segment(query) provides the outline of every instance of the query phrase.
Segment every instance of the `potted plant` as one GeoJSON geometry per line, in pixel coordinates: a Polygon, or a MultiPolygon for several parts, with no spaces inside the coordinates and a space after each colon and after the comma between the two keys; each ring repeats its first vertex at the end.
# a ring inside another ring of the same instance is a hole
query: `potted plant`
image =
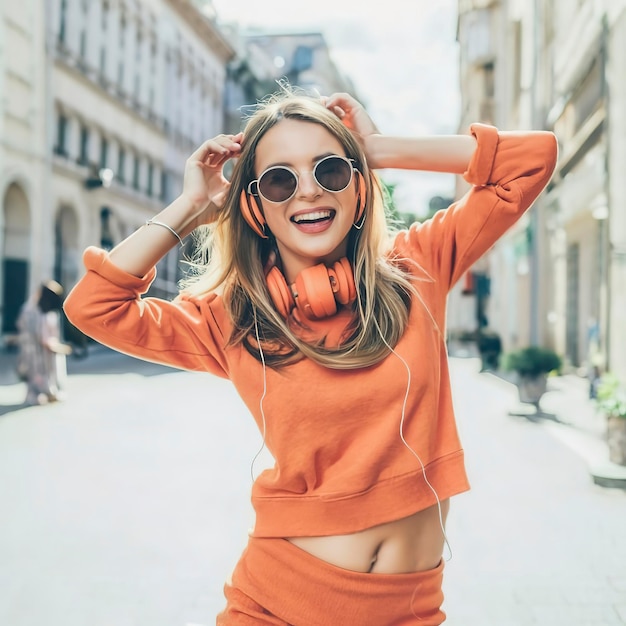
{"type": "Polygon", "coordinates": [[[519,395],[521,402],[534,405],[536,412],[541,413],[539,406],[540,400],[547,388],[547,376],[550,372],[560,370],[562,363],[560,356],[551,349],[535,346],[531,346],[504,354],[502,369],[515,372],[519,395]]]}
{"type": "Polygon", "coordinates": [[[616,375],[609,372],[601,376],[596,393],[596,404],[598,408],[607,418],[607,439],[609,450],[609,461],[621,465],[626,465],[626,385],[622,384],[616,375]]]}

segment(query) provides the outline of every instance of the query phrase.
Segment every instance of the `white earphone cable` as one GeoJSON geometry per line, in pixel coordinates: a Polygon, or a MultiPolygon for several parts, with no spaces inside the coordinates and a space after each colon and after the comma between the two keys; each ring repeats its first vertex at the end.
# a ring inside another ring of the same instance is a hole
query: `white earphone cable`
{"type": "Polygon", "coordinates": [[[256,461],[263,451],[266,444],[266,419],[264,411],[263,403],[267,393],[267,386],[266,363],[260,339],[256,311],[256,309],[253,305],[253,310],[255,330],[255,335],[259,352],[262,365],[263,377],[263,391],[259,403],[259,407],[262,420],[262,442],[260,447],[252,459],[250,466],[250,472],[253,484],[255,480],[254,471],[254,466],[256,461]]]}
{"type": "Polygon", "coordinates": [[[446,561],[452,560],[452,551],[445,528],[441,503],[440,499],[435,489],[428,479],[423,461],[419,455],[409,444],[406,440],[404,434],[404,426],[406,414],[406,407],[410,391],[411,379],[411,372],[406,360],[395,351],[389,344],[385,338],[376,320],[374,319],[377,329],[382,340],[389,350],[393,354],[402,362],[407,372],[407,385],[403,401],[399,429],[400,439],[405,446],[419,462],[425,482],[435,496],[438,510],[439,521],[444,541],[449,555],[446,561]]]}

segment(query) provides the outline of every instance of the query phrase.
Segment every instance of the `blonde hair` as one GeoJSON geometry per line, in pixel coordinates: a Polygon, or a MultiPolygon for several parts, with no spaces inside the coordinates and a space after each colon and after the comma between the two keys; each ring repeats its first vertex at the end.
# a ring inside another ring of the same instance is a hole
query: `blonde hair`
{"type": "Polygon", "coordinates": [[[229,340],[230,345],[242,343],[253,356],[260,360],[257,333],[268,365],[279,366],[307,357],[324,366],[339,369],[353,369],[373,365],[385,357],[402,336],[407,324],[411,295],[414,291],[407,266],[388,256],[391,239],[383,205],[381,187],[375,174],[369,170],[361,145],[350,130],[316,98],[296,93],[292,89],[284,89],[260,103],[245,125],[242,150],[233,170],[230,187],[224,206],[216,223],[203,229],[198,240],[198,250],[192,265],[192,273],[183,284],[185,291],[198,295],[218,290],[223,296],[225,307],[233,322],[234,330],[229,340]],[[240,193],[254,177],[254,163],[256,147],[266,132],[283,119],[292,119],[321,125],[339,141],[366,181],[367,193],[363,229],[352,228],[349,236],[348,257],[354,270],[357,298],[353,306],[356,315],[340,346],[326,346],[323,342],[309,343],[299,338],[273,305],[265,280],[264,267],[274,248],[272,238],[262,240],[246,223],[240,210],[240,193]]]}

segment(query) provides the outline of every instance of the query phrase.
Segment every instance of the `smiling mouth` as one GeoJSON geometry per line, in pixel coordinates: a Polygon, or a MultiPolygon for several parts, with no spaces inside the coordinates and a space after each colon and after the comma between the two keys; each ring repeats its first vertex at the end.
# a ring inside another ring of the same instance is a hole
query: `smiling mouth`
{"type": "Polygon", "coordinates": [[[304,213],[293,216],[290,218],[293,223],[298,224],[309,224],[318,223],[322,222],[327,221],[333,218],[335,214],[335,210],[321,210],[319,211],[313,211],[309,213],[304,213]]]}

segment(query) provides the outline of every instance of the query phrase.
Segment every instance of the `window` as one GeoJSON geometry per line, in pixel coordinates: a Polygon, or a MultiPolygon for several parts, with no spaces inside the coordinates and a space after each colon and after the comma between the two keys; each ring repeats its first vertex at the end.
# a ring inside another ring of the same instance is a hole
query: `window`
{"type": "Polygon", "coordinates": [[[133,178],[132,185],[135,190],[140,190],[140,160],[138,155],[134,155],[133,164],[133,178]]]}
{"type": "Polygon", "coordinates": [[[107,29],[108,25],[109,12],[109,8],[107,4],[106,3],[102,5],[101,18],[101,28],[104,33],[107,29]]]}
{"type": "Polygon", "coordinates": [[[168,176],[167,172],[164,168],[161,172],[160,199],[165,202],[168,198],[168,194],[167,190],[168,186],[168,176]]]}
{"type": "Polygon", "coordinates": [[[84,27],[81,31],[80,36],[80,41],[79,52],[81,59],[85,60],[86,58],[86,33],[84,27]]]}
{"type": "Polygon", "coordinates": [[[82,165],[88,165],[89,161],[89,130],[86,126],[82,125],[80,131],[80,149],[78,163],[82,165]]]}
{"type": "Polygon", "coordinates": [[[100,66],[99,68],[101,76],[105,77],[106,71],[106,46],[102,45],[100,52],[100,66]]]}
{"type": "Polygon", "coordinates": [[[140,84],[140,76],[138,72],[135,76],[134,81],[134,89],[133,94],[136,101],[139,102],[141,85],[140,84]]]}
{"type": "Polygon", "coordinates": [[[100,246],[105,250],[111,250],[114,246],[114,242],[111,227],[111,221],[112,213],[109,207],[102,207],[100,213],[101,237],[100,246]]]}
{"type": "Polygon", "coordinates": [[[147,196],[153,196],[153,188],[154,170],[154,165],[150,162],[148,163],[147,180],[147,196]]]}
{"type": "Polygon", "coordinates": [[[574,365],[579,365],[579,345],[578,334],[579,330],[580,284],[580,244],[577,242],[568,245],[566,255],[566,282],[567,286],[566,295],[567,304],[566,325],[566,354],[570,362],[574,365]]]}
{"type": "Polygon", "coordinates": [[[117,176],[118,180],[121,184],[125,184],[125,168],[126,154],[124,148],[120,146],[118,154],[118,169],[117,176]]]}
{"type": "Polygon", "coordinates": [[[58,39],[60,43],[65,43],[66,39],[67,15],[67,0],[61,0],[60,7],[60,17],[59,28],[58,39]]]}
{"type": "Polygon", "coordinates": [[[124,48],[125,50],[126,27],[126,19],[123,13],[120,18],[119,27],[119,49],[117,52],[118,61],[117,70],[117,77],[118,93],[123,94],[123,89],[125,76],[124,75],[125,57],[124,48]]]}
{"type": "Polygon", "coordinates": [[[100,168],[107,168],[108,154],[108,149],[109,147],[108,140],[102,136],[100,146],[100,168]]]}
{"type": "Polygon", "coordinates": [[[57,120],[57,133],[56,144],[54,147],[54,153],[61,156],[66,157],[68,156],[67,149],[67,141],[68,119],[63,113],[59,113],[57,120]]]}
{"type": "Polygon", "coordinates": [[[79,55],[82,60],[86,60],[87,54],[87,39],[88,17],[88,3],[84,0],[81,3],[81,10],[82,10],[79,41],[79,55]]]}

